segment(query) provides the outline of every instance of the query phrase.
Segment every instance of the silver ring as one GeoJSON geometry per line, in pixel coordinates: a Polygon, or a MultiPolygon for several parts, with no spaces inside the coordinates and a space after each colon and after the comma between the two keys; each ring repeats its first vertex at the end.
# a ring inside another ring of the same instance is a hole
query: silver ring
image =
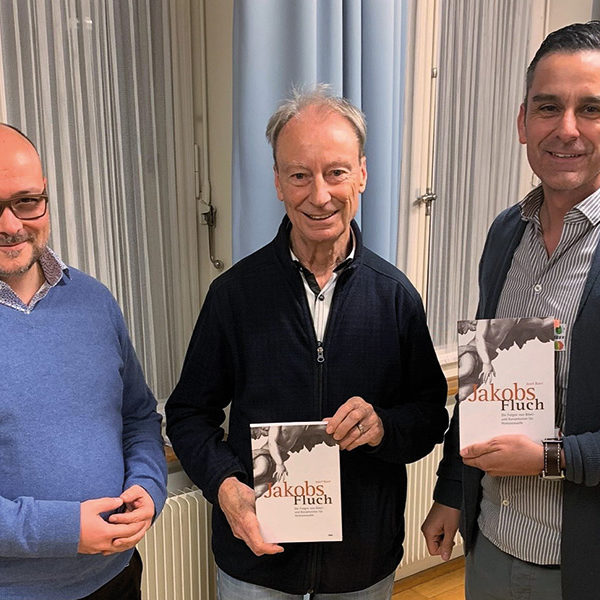
{"type": "Polygon", "coordinates": [[[365,430],[364,426],[359,422],[356,425],[356,426],[359,431],[361,435],[364,434],[365,430]]]}

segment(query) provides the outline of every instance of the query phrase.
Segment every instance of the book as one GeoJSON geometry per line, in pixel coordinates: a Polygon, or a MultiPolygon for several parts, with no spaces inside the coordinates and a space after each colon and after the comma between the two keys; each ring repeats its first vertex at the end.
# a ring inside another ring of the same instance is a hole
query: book
{"type": "Polygon", "coordinates": [[[251,435],[256,512],[263,540],[272,543],[297,542],[342,541],[340,469],[339,462],[339,447],[331,435],[326,433],[326,422],[287,422],[283,423],[262,423],[250,425],[251,435]]]}
{"type": "Polygon", "coordinates": [[[551,317],[539,318],[486,319],[458,322],[459,415],[460,447],[463,448],[474,443],[486,441],[495,436],[507,434],[524,434],[536,442],[555,435],[555,411],[554,338],[555,320],[551,317]]]}

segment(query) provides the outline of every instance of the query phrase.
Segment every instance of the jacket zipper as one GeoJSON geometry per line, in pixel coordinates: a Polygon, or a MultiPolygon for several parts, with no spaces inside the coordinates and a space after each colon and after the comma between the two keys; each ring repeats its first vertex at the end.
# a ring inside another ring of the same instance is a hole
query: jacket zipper
{"type": "MultiPolygon", "coordinates": [[[[323,414],[323,372],[325,360],[323,341],[316,339],[316,332],[313,339],[316,341],[316,350],[318,401],[319,416],[323,414]]],[[[321,544],[317,543],[313,543],[312,556],[312,564],[310,570],[310,583],[307,593],[313,594],[317,577],[318,566],[321,553],[321,544]]],[[[331,326],[332,318],[334,314],[334,306],[335,302],[332,302],[330,309],[324,334],[325,339],[331,326]]],[[[310,318],[310,311],[304,290],[303,291],[304,303],[305,308],[310,318]]],[[[314,322],[309,318],[310,325],[314,333],[314,322]]]]}
{"type": "Polygon", "coordinates": [[[317,363],[321,364],[325,361],[324,354],[324,349],[321,341],[317,341],[317,363]]]}
{"type": "MultiPolygon", "coordinates": [[[[317,340],[316,352],[317,372],[318,407],[320,416],[323,411],[323,371],[325,359],[324,349],[322,341],[317,340]]],[[[321,553],[321,545],[314,542],[312,550],[312,562],[310,570],[310,588],[307,593],[313,593],[316,581],[319,561],[321,553]]]]}
{"type": "Polygon", "coordinates": [[[316,357],[317,365],[317,373],[318,405],[319,415],[322,415],[323,411],[323,370],[325,359],[324,353],[324,349],[323,345],[321,341],[317,341],[317,353],[316,357]]]}

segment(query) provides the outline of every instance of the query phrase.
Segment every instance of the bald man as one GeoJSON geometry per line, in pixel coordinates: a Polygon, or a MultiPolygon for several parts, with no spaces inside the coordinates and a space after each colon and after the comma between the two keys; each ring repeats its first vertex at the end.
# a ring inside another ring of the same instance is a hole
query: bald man
{"type": "Polygon", "coordinates": [[[50,231],[47,184],[37,150],[23,134],[8,125],[0,124],[0,329],[3,341],[2,374],[0,381],[0,595],[3,600],[140,599],[141,560],[134,548],[163,506],[166,495],[166,469],[156,403],[144,380],[121,313],[109,291],[100,283],[76,269],[66,266],[47,245],[50,231]]]}

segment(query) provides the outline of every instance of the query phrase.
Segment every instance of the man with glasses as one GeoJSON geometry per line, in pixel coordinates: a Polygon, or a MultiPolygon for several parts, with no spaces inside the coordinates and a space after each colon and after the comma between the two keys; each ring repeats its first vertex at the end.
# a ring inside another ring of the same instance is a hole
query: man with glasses
{"type": "Polygon", "coordinates": [[[0,328],[3,342],[2,375],[0,379],[0,597],[4,600],[140,599],[141,561],[134,548],[163,506],[166,494],[166,470],[160,431],[160,419],[131,344],[121,312],[108,290],[94,279],[64,264],[47,245],[50,229],[46,183],[38,153],[31,142],[16,129],[0,123],[0,328]]]}

